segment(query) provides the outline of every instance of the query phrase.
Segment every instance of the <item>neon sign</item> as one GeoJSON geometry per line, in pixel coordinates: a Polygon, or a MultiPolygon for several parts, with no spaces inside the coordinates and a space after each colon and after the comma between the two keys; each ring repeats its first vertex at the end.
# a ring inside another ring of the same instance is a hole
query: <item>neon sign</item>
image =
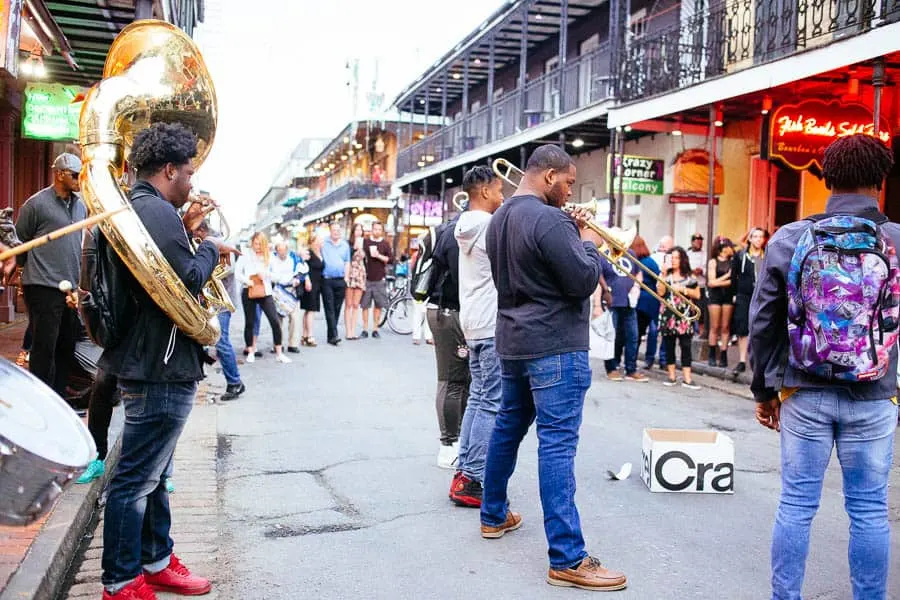
{"type": "MultiPolygon", "coordinates": [[[[803,170],[814,164],[821,168],[824,151],[835,139],[860,133],[876,137],[875,130],[872,113],[866,106],[859,104],[842,104],[838,102],[827,103],[819,100],[808,100],[795,105],[785,105],[778,108],[771,118],[770,143],[770,156],[779,158],[794,169],[803,170]]],[[[889,145],[891,137],[888,123],[883,119],[876,136],[885,143],[889,145]]]]}

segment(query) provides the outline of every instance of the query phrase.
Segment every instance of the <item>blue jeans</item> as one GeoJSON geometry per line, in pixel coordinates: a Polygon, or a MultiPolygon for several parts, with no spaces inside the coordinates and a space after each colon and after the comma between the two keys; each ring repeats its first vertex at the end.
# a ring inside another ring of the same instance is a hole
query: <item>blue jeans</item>
{"type": "Polygon", "coordinates": [[[215,346],[217,357],[222,366],[224,376],[228,385],[235,385],[241,383],[241,380],[234,350],[230,340],[230,322],[232,314],[227,310],[219,313],[218,317],[221,331],[220,337],[215,346]]]}
{"type": "Polygon", "coordinates": [[[889,400],[854,401],[846,391],[834,388],[819,390],[799,390],[782,404],[780,416],[781,428],[782,491],[775,522],[771,552],[773,600],[800,600],[809,543],[810,525],[818,509],[825,473],[834,446],[842,469],[845,506],[850,519],[849,564],[854,600],[881,600],[885,599],[890,559],[890,529],[888,519],[888,479],[892,461],[894,435],[897,425],[897,406],[889,400]]]}
{"type": "Polygon", "coordinates": [[[537,421],[540,496],[544,515],[544,526],[549,548],[549,562],[553,569],[565,569],[579,564],[586,556],[579,515],[574,500],[576,488],[574,466],[585,395],[591,383],[591,371],[587,352],[574,352],[530,360],[501,360],[502,401],[489,445],[484,480],[481,523],[491,526],[498,526],[505,522],[508,509],[507,485],[516,465],[518,449],[532,422],[537,421]]]}
{"type": "Polygon", "coordinates": [[[109,486],[105,515],[102,564],[102,581],[104,585],[112,585],[130,581],[141,574],[143,565],[157,563],[172,554],[173,542],[169,535],[171,517],[164,476],[172,460],[177,442],[191,411],[197,387],[196,382],[172,383],[154,383],[119,380],[118,388],[125,415],[120,458],[109,486]]]}
{"type": "Polygon", "coordinates": [[[468,341],[469,355],[469,368],[471,376],[468,399],[461,426],[459,456],[459,468],[470,479],[483,483],[485,463],[488,446],[500,405],[501,395],[501,384],[500,363],[496,351],[494,338],[468,341]]]}
{"type": "Polygon", "coordinates": [[[611,307],[614,326],[616,331],[614,351],[614,358],[605,361],[605,366],[607,373],[618,370],[621,358],[624,351],[625,374],[632,374],[636,372],[637,368],[638,335],[636,310],[629,307],[611,307]]]}
{"type": "Polygon", "coordinates": [[[257,303],[255,310],[255,318],[253,330],[253,335],[255,339],[258,339],[260,333],[261,325],[262,311],[263,313],[261,304],[257,303]]]}

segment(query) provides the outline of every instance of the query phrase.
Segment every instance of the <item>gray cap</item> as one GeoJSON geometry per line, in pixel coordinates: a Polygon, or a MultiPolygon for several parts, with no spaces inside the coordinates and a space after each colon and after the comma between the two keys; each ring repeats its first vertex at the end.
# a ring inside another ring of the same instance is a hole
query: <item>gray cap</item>
{"type": "Polygon", "coordinates": [[[62,171],[63,170],[68,170],[79,175],[82,169],[82,162],[76,155],[69,153],[62,153],[54,161],[52,165],[54,169],[62,171]]]}

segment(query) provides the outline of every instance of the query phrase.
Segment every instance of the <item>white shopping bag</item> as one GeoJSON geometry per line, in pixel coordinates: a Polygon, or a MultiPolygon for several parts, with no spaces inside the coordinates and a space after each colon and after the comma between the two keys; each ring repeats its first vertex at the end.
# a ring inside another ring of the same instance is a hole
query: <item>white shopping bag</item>
{"type": "Polygon", "coordinates": [[[614,355],[615,339],[615,329],[610,311],[607,311],[591,321],[589,335],[590,344],[589,357],[605,360],[612,359],[614,355]]]}

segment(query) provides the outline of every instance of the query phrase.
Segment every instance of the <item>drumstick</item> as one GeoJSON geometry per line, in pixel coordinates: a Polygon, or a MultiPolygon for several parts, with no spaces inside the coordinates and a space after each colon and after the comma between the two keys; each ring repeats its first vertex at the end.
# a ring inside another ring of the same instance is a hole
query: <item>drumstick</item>
{"type": "Polygon", "coordinates": [[[105,212],[104,212],[53,231],[40,237],[0,253],[0,263],[8,259],[36,248],[68,234],[88,228],[108,218],[131,207],[127,205],[105,212]]]}

